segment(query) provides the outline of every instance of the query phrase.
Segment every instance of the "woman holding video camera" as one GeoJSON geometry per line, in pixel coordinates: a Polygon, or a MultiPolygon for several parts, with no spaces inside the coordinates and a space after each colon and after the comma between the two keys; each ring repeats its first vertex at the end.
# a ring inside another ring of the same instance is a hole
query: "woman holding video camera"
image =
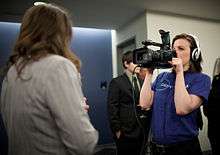
{"type": "Polygon", "coordinates": [[[146,75],[140,94],[140,105],[145,109],[153,108],[152,119],[152,150],[153,154],[160,155],[200,155],[202,154],[198,138],[198,126],[196,120],[199,109],[202,104],[206,104],[210,88],[210,77],[202,73],[201,74],[202,69],[201,64],[202,58],[198,40],[195,36],[184,34],[176,35],[172,42],[172,47],[176,52],[177,57],[172,59],[170,63],[173,67],[172,72],[165,72],[158,75],[155,81],[151,84],[153,69],[149,68],[146,75]]]}

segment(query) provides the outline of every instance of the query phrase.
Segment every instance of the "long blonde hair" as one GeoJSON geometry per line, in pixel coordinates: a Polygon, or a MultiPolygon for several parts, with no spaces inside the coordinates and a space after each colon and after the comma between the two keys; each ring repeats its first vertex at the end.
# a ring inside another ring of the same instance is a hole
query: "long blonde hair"
{"type": "Polygon", "coordinates": [[[76,67],[79,72],[81,64],[79,59],[70,49],[70,44],[72,36],[72,26],[71,21],[67,13],[63,10],[56,6],[49,4],[44,4],[42,5],[34,6],[28,9],[25,14],[23,18],[18,38],[15,44],[14,50],[12,54],[9,59],[10,66],[15,64],[18,74],[19,75],[27,64],[31,63],[38,60],[43,57],[47,56],[49,54],[56,54],[64,57],[70,60],[76,67]],[[20,62],[17,61],[22,58],[20,62]]]}

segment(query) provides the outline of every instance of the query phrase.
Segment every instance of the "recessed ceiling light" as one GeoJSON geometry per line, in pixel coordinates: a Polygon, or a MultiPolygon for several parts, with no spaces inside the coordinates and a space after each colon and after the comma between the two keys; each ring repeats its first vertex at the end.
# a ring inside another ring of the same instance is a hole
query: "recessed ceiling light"
{"type": "Polygon", "coordinates": [[[34,4],[35,6],[40,5],[47,4],[44,2],[36,1],[38,2],[34,2],[34,4]]]}

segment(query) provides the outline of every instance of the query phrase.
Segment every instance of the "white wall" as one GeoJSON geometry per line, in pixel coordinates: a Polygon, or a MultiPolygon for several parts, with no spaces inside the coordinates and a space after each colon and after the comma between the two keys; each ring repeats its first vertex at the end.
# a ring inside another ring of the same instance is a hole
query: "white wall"
{"type": "Polygon", "coordinates": [[[141,42],[147,38],[147,37],[146,14],[142,14],[141,16],[127,24],[126,26],[116,31],[116,40],[117,44],[119,44],[133,37],[137,38],[136,39],[136,47],[140,47],[142,46],[141,42]]]}
{"type": "MultiPolygon", "coordinates": [[[[112,35],[116,37],[115,42],[111,42],[116,46],[132,38],[135,38],[136,43],[136,47],[142,47],[142,46],[141,42],[147,38],[147,33],[146,18],[146,14],[144,13],[137,18],[128,23],[127,25],[117,30],[116,31],[116,35],[112,35]]],[[[117,65],[117,64],[114,64],[115,61],[117,63],[117,59],[121,59],[119,58],[117,58],[117,50],[113,50],[112,53],[113,59],[113,77],[114,77],[118,76],[117,65]]]]}
{"type": "Polygon", "coordinates": [[[112,63],[113,73],[113,77],[114,79],[117,75],[117,71],[118,73],[117,68],[117,55],[116,51],[117,53],[116,45],[117,47],[116,35],[116,31],[115,30],[111,30],[112,42],[112,63]]]}

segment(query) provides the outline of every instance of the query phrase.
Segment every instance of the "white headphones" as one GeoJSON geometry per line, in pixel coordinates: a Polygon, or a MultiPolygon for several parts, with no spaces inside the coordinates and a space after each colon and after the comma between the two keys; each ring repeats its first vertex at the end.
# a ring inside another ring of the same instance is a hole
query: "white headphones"
{"type": "Polygon", "coordinates": [[[197,61],[198,60],[201,53],[201,50],[199,42],[198,37],[197,37],[194,35],[190,34],[190,37],[191,35],[194,39],[196,43],[197,48],[194,49],[191,54],[191,57],[193,61],[197,61]]]}

